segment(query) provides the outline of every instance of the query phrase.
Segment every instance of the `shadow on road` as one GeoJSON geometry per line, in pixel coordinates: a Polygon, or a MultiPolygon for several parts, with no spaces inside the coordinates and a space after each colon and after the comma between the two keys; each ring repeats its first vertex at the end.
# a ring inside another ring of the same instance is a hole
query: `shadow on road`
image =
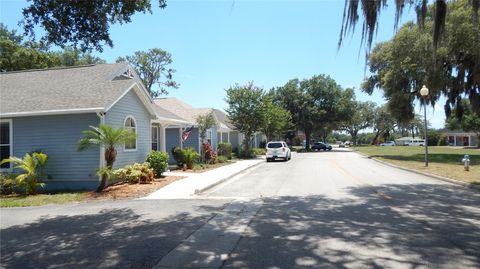
{"type": "MultiPolygon", "coordinates": [[[[202,226],[213,214],[208,214],[198,217],[194,217],[186,213],[178,214],[162,220],[152,220],[146,219],[129,209],[117,209],[115,210],[105,210],[95,214],[71,216],[63,216],[41,219],[37,222],[20,226],[14,226],[1,230],[1,268],[150,268],[158,262],[160,258],[178,245],[180,241],[202,226]]],[[[199,210],[217,211],[221,208],[211,208],[199,207],[199,210]]]]}
{"type": "MultiPolygon", "coordinates": [[[[224,267],[253,268],[296,268],[300,267],[321,268],[383,268],[400,267],[415,268],[419,266],[453,268],[480,268],[480,194],[454,186],[422,184],[414,185],[400,185],[392,184],[376,188],[362,187],[347,189],[350,198],[336,199],[324,196],[288,197],[267,198],[259,211],[240,240],[224,267]]],[[[150,268],[171,250],[204,224],[213,214],[206,214],[200,217],[182,213],[159,220],[146,219],[129,209],[117,209],[88,215],[55,217],[42,219],[33,223],[1,229],[1,266],[7,268],[150,268]]],[[[200,253],[199,256],[205,258],[212,253],[203,254],[201,249],[184,249],[200,253]]],[[[207,208],[212,212],[221,208],[207,208]]],[[[218,224],[218,229],[224,229],[223,224],[218,224]]]]}
{"type": "Polygon", "coordinates": [[[480,268],[480,195],[459,188],[455,186],[420,184],[418,185],[389,185],[379,188],[364,187],[349,189],[348,193],[359,199],[334,200],[321,196],[267,198],[263,207],[250,225],[248,233],[244,235],[231,257],[223,267],[228,268],[296,268],[300,267],[323,268],[411,268],[426,266],[432,268],[480,268]]]}

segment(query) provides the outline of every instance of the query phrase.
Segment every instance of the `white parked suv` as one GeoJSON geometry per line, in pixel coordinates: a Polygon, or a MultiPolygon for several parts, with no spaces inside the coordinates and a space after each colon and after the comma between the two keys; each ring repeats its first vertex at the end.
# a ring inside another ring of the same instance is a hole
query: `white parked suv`
{"type": "Polygon", "coordinates": [[[424,146],[425,144],[425,140],[421,139],[412,139],[410,140],[406,142],[405,141],[405,146],[424,146]]]}
{"type": "Polygon", "coordinates": [[[281,158],[287,161],[291,159],[291,151],[286,142],[282,141],[271,141],[273,142],[268,142],[266,146],[266,158],[267,162],[273,161],[274,160],[278,158],[281,158]]]}

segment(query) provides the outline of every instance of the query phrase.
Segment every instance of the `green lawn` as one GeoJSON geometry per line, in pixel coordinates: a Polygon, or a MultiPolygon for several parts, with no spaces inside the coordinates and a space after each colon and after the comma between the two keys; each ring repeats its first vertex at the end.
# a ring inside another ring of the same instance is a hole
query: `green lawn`
{"type": "Polygon", "coordinates": [[[19,195],[11,196],[13,195],[5,196],[0,196],[0,207],[18,207],[37,206],[49,204],[60,204],[81,201],[87,197],[82,193],[77,192],[75,193],[68,193],[48,194],[28,195],[30,196],[23,195],[19,195]]]}
{"type": "Polygon", "coordinates": [[[424,167],[424,147],[408,146],[384,147],[372,146],[366,147],[352,147],[353,150],[361,152],[370,156],[396,165],[446,177],[455,179],[470,183],[475,183],[480,182],[480,149],[467,149],[451,147],[428,147],[429,153],[428,157],[429,163],[429,167],[424,167]],[[470,155],[471,165],[469,172],[464,171],[462,160],[465,154],[470,155]]]}

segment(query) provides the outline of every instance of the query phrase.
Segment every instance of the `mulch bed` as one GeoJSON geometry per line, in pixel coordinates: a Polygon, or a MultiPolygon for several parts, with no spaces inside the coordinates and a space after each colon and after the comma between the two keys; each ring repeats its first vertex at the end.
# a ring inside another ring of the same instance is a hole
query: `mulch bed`
{"type": "Polygon", "coordinates": [[[137,184],[119,183],[109,186],[100,193],[94,192],[89,192],[85,193],[86,199],[89,200],[108,200],[121,199],[142,198],[175,181],[186,177],[182,176],[164,176],[166,177],[159,178],[154,181],[150,183],[144,184],[137,184]]]}

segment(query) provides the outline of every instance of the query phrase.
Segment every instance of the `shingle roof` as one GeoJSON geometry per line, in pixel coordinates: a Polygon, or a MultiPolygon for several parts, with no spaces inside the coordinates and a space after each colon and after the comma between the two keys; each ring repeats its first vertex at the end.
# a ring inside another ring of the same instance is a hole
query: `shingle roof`
{"type": "Polygon", "coordinates": [[[104,64],[52,69],[36,70],[18,72],[0,73],[0,114],[30,113],[36,113],[48,111],[78,110],[85,109],[105,109],[111,106],[128,89],[137,81],[131,78],[123,77],[119,79],[113,79],[117,76],[128,70],[128,65],[124,63],[116,63],[114,64],[104,64]]]}
{"type": "Polygon", "coordinates": [[[214,109],[214,113],[218,121],[219,121],[224,124],[225,124],[225,126],[231,129],[235,129],[235,128],[232,124],[228,118],[228,115],[224,112],[220,110],[216,109],[214,109]]]}
{"type": "Polygon", "coordinates": [[[194,108],[188,104],[174,97],[169,98],[159,98],[154,100],[154,103],[164,109],[182,118],[192,124],[195,124],[198,116],[208,114],[213,110],[210,108],[194,108]]]}
{"type": "Polygon", "coordinates": [[[170,97],[168,98],[159,98],[154,100],[154,103],[159,107],[163,108],[168,111],[182,118],[192,124],[196,124],[196,120],[198,116],[207,114],[213,112],[215,117],[220,125],[219,127],[225,128],[236,129],[230,122],[226,113],[217,109],[209,108],[195,108],[188,104],[174,97],[170,97]]]}
{"type": "Polygon", "coordinates": [[[186,120],[180,117],[165,109],[159,106],[154,104],[153,106],[156,113],[157,117],[162,118],[166,118],[174,121],[188,123],[186,120]]]}

